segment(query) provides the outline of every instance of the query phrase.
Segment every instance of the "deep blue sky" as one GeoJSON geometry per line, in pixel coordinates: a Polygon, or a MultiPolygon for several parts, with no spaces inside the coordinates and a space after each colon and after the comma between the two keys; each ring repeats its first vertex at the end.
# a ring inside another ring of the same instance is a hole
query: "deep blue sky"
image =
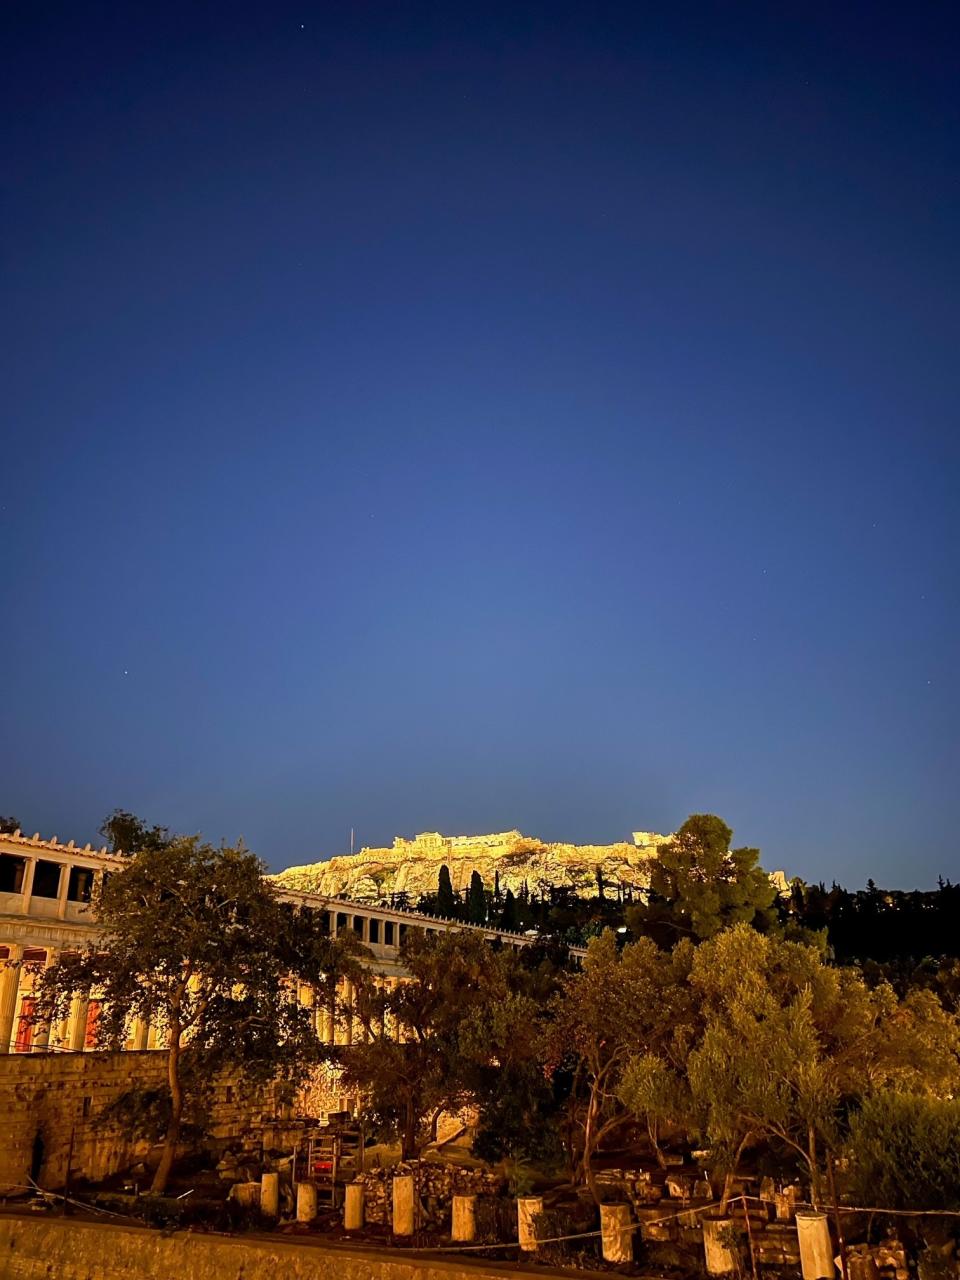
{"type": "Polygon", "coordinates": [[[957,8],[946,4],[585,4],[47,3],[13,0],[3,10],[3,408],[0,806],[29,828],[86,841],[114,805],[177,828],[245,840],[275,867],[345,850],[353,824],[359,843],[389,843],[395,833],[520,828],[548,839],[613,841],[638,828],[672,830],[690,811],[718,811],[772,865],[812,879],[927,885],[960,871],[957,843],[960,213],[957,8]]]}

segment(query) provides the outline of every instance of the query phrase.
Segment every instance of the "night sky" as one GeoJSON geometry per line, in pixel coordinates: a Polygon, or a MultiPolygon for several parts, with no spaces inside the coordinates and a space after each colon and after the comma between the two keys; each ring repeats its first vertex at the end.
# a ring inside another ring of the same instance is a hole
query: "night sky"
{"type": "Polygon", "coordinates": [[[692,811],[719,812],[769,865],[812,879],[922,887],[960,872],[957,841],[960,397],[960,14],[952,4],[396,3],[64,4],[9,0],[2,13],[2,377],[0,807],[32,830],[85,842],[115,805],[177,829],[245,840],[275,868],[327,855],[417,831],[523,830],[546,839],[612,841],[637,828],[671,831],[692,811]]]}

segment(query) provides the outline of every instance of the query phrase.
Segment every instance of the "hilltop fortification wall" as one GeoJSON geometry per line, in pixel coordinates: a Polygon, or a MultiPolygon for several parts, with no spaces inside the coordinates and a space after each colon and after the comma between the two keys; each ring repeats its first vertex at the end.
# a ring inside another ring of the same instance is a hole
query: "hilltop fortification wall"
{"type": "Polygon", "coordinates": [[[532,890],[542,885],[566,886],[579,892],[595,892],[598,869],[606,884],[643,888],[649,881],[650,864],[668,837],[648,832],[633,832],[633,840],[603,845],[596,844],[548,843],[514,830],[492,834],[446,836],[438,832],[421,832],[411,839],[396,837],[391,848],[364,847],[359,853],[289,868],[272,878],[286,889],[332,895],[342,894],[364,901],[378,901],[403,892],[413,899],[436,890],[440,865],[448,865],[454,890],[466,889],[475,870],[490,889],[498,878],[501,889],[519,892],[525,884],[532,890]]]}

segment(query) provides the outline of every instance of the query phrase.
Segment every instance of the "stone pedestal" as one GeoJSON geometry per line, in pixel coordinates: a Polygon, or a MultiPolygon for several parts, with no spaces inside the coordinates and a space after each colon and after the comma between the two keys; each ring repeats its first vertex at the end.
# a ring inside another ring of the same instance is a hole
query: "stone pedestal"
{"type": "Polygon", "coordinates": [[[243,1182],[234,1184],[230,1189],[228,1199],[235,1200],[241,1207],[251,1209],[260,1208],[261,1185],[257,1182],[243,1182]]]}
{"type": "Polygon", "coordinates": [[[611,1263],[623,1263],[632,1261],[631,1207],[626,1204],[602,1204],[600,1208],[600,1217],[603,1259],[611,1263]]]}
{"type": "Polygon", "coordinates": [[[454,1195],[452,1199],[451,1240],[455,1242],[471,1242],[475,1240],[476,1234],[476,1203],[477,1197],[473,1195],[454,1195]]]}
{"type": "Polygon", "coordinates": [[[362,1183],[351,1183],[346,1185],[345,1191],[343,1221],[345,1230],[358,1230],[362,1228],[364,1223],[364,1187],[362,1183]]]}
{"type": "Polygon", "coordinates": [[[779,1221],[788,1222],[793,1220],[796,1208],[797,1188],[791,1185],[781,1191],[775,1192],[773,1201],[775,1209],[776,1219],[779,1221]]]}
{"type": "Polygon", "coordinates": [[[526,1197],[517,1200],[518,1222],[518,1241],[521,1250],[527,1252],[535,1252],[537,1248],[537,1241],[535,1220],[543,1211],[543,1199],[539,1197],[526,1197]]]}
{"type": "Polygon", "coordinates": [[[803,1280],[833,1280],[835,1268],[827,1214],[814,1210],[797,1210],[796,1221],[800,1249],[801,1267],[803,1280]]]}
{"type": "Polygon", "coordinates": [[[392,1189],[392,1227],[394,1235],[409,1236],[414,1234],[415,1226],[415,1199],[414,1180],[411,1174],[393,1178],[392,1189]]]}
{"type": "Polygon", "coordinates": [[[263,1216],[275,1220],[279,1217],[279,1174],[275,1172],[262,1174],[261,1183],[260,1210],[263,1216]]]}
{"type": "Polygon", "coordinates": [[[729,1275],[736,1270],[736,1261],[733,1250],[724,1242],[723,1237],[733,1226],[732,1220],[728,1218],[703,1220],[703,1236],[705,1253],[706,1269],[709,1275],[729,1275]]]}
{"type": "Polygon", "coordinates": [[[303,1223],[313,1223],[317,1216],[317,1189],[314,1184],[307,1182],[299,1182],[297,1189],[297,1202],[296,1211],[297,1221],[303,1223]]]}

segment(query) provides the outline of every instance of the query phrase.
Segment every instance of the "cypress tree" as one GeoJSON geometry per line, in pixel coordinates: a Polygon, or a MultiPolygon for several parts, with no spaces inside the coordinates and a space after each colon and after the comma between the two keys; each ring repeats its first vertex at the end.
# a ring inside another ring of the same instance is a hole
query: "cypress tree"
{"type": "Polygon", "coordinates": [[[443,864],[440,869],[438,877],[437,910],[439,915],[445,917],[453,917],[457,915],[458,900],[453,890],[449,869],[447,865],[443,864]]]}
{"type": "Polygon", "coordinates": [[[481,876],[475,869],[471,875],[468,903],[468,919],[470,923],[479,924],[485,923],[487,914],[486,903],[486,897],[481,876]]]}
{"type": "Polygon", "coordinates": [[[503,909],[500,922],[500,926],[505,930],[517,931],[519,927],[519,918],[516,901],[512,891],[508,888],[505,895],[503,909]]]}

